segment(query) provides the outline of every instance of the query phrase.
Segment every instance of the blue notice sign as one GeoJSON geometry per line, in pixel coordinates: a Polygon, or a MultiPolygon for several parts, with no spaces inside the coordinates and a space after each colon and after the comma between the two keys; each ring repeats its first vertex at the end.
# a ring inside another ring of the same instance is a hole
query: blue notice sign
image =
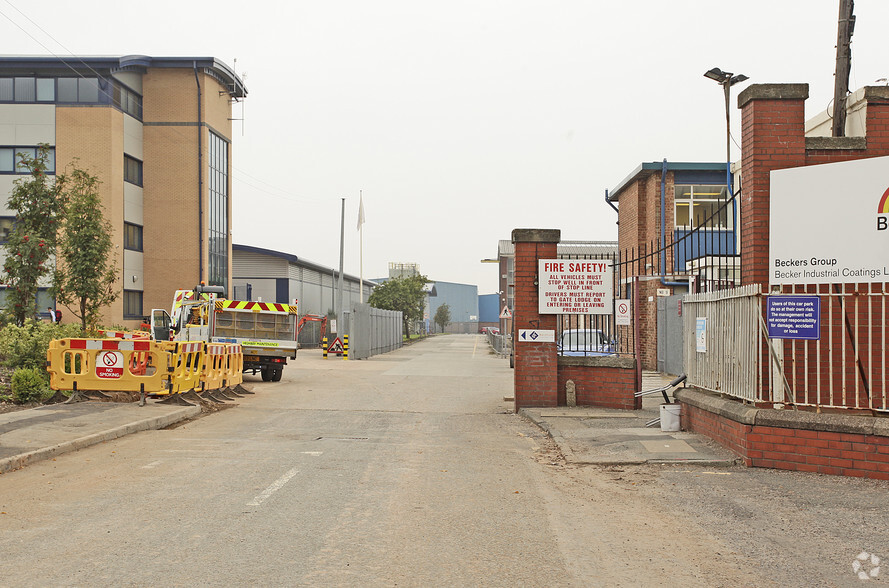
{"type": "Polygon", "coordinates": [[[773,339],[797,339],[820,340],[820,297],[812,295],[776,295],[767,297],[767,314],[768,336],[773,339]]]}

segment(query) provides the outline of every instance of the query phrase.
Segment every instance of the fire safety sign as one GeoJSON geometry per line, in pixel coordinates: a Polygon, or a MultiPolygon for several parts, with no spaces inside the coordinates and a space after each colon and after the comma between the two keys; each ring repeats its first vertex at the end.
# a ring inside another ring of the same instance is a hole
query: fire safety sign
{"type": "Polygon", "coordinates": [[[538,276],[539,314],[611,314],[613,310],[613,272],[610,260],[556,259],[539,259],[538,276]]]}

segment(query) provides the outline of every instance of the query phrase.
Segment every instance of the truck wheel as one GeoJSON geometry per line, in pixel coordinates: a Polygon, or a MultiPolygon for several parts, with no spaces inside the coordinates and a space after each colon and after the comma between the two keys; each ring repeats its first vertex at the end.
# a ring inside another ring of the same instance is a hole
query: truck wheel
{"type": "Polygon", "coordinates": [[[270,368],[264,367],[261,370],[261,375],[262,381],[267,382],[272,380],[272,372],[270,368]]]}
{"type": "Polygon", "coordinates": [[[283,368],[277,368],[273,370],[271,377],[271,381],[277,382],[281,380],[282,376],[283,368]]]}

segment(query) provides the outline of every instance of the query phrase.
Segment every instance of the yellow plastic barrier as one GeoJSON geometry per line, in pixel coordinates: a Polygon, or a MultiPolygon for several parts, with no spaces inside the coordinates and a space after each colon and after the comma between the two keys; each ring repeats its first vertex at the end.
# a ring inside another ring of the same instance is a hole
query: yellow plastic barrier
{"type": "Polygon", "coordinates": [[[225,344],[207,344],[205,350],[203,361],[203,367],[200,380],[203,384],[203,390],[213,390],[221,388],[225,385],[226,375],[226,368],[225,370],[227,352],[225,344]]]}
{"type": "Polygon", "coordinates": [[[231,387],[243,383],[243,351],[241,345],[237,344],[227,344],[225,386],[231,387]]]}
{"type": "Polygon", "coordinates": [[[148,394],[156,394],[166,389],[169,354],[154,341],[133,340],[85,339],[71,338],[51,341],[47,354],[47,369],[50,374],[50,387],[55,390],[143,391],[148,394]]]}
{"type": "Polygon", "coordinates": [[[201,342],[162,342],[161,346],[166,349],[170,357],[168,376],[169,387],[163,394],[176,394],[199,388],[202,378],[205,343],[201,342]]]}
{"type": "Polygon", "coordinates": [[[102,333],[106,338],[113,339],[140,340],[149,340],[151,337],[149,332],[145,331],[122,332],[120,331],[102,331],[102,333]]]}

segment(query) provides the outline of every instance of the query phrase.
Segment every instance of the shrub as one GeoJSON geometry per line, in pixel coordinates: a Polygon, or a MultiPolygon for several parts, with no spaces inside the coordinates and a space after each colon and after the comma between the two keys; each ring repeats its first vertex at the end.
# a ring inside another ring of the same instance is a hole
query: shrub
{"type": "Polygon", "coordinates": [[[13,401],[20,403],[42,402],[48,391],[48,388],[46,379],[40,370],[32,368],[23,368],[15,371],[12,378],[12,383],[13,401]]]}
{"type": "Polygon", "coordinates": [[[82,336],[80,326],[76,324],[57,324],[29,319],[20,327],[14,324],[8,324],[0,330],[0,365],[14,369],[31,368],[45,374],[46,356],[50,340],[82,336]]]}

